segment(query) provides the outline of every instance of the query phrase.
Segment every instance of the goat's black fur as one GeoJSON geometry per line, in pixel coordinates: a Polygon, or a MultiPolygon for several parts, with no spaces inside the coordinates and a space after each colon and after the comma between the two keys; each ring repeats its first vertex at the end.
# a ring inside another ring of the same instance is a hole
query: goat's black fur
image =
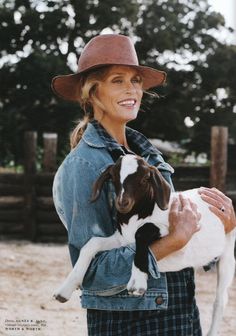
{"type": "Polygon", "coordinates": [[[137,268],[138,268],[143,272],[148,273],[148,248],[150,244],[157,240],[161,238],[160,232],[159,228],[152,223],[147,222],[149,223],[146,223],[136,231],[135,237],[136,245],[136,253],[134,259],[134,263],[137,268]]]}

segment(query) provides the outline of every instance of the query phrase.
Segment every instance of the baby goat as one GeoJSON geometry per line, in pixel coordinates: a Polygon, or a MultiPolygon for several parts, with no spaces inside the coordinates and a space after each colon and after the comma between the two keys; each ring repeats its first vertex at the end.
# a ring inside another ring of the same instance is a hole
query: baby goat
{"type": "MultiPolygon", "coordinates": [[[[170,187],[157,168],[149,165],[141,158],[134,155],[121,156],[115,164],[108,167],[101,175],[95,183],[92,198],[93,202],[99,197],[102,186],[106,180],[112,179],[115,187],[116,197],[115,203],[117,210],[117,229],[111,237],[92,237],[81,250],[79,258],[70,274],[54,296],[59,302],[64,302],[69,299],[73,291],[81,286],[85,274],[91,261],[98,252],[120,247],[136,242],[136,252],[132,266],[131,277],[127,286],[128,292],[135,296],[143,295],[147,289],[148,267],[148,246],[153,242],[168,234],[169,230],[168,215],[169,215],[168,206],[179,193],[170,193],[170,187]]],[[[208,204],[201,199],[197,189],[193,189],[182,192],[183,196],[192,200],[201,214],[200,224],[201,228],[182,249],[158,261],[158,267],[161,272],[172,272],[181,270],[187,267],[198,267],[206,265],[215,258],[219,256],[218,269],[218,282],[212,322],[208,336],[216,335],[222,318],[224,308],[228,299],[227,291],[232,281],[234,274],[234,253],[235,229],[225,236],[224,227],[219,218],[210,211],[208,204]]]]}

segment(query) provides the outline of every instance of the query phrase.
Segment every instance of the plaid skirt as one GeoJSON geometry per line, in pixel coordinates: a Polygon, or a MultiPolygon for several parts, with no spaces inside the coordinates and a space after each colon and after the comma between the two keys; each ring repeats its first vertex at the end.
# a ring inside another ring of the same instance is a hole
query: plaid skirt
{"type": "Polygon", "coordinates": [[[172,336],[201,336],[202,334],[200,323],[199,314],[195,299],[195,294],[194,275],[192,269],[186,269],[180,272],[167,273],[168,289],[168,293],[169,301],[167,310],[127,311],[121,311],[87,310],[87,315],[88,335],[91,336],[172,336]]]}

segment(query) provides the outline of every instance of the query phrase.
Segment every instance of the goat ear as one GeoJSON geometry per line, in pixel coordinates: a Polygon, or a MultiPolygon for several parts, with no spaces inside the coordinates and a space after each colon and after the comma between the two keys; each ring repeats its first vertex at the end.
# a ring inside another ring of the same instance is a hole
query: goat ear
{"type": "Polygon", "coordinates": [[[165,210],[168,208],[169,201],[170,197],[171,188],[169,184],[162,175],[156,167],[152,167],[151,173],[151,177],[153,185],[155,196],[155,198],[156,202],[160,209],[165,210]]]}
{"type": "Polygon", "coordinates": [[[111,178],[111,171],[114,165],[109,165],[105,170],[98,178],[95,182],[93,186],[92,195],[90,201],[93,202],[97,200],[100,195],[102,187],[103,187],[104,182],[110,178],[111,178]]]}

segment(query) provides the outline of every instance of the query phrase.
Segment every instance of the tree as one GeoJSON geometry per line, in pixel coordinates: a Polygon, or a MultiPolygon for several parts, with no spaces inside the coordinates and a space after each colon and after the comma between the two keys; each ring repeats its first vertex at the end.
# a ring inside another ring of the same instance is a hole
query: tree
{"type": "Polygon", "coordinates": [[[151,137],[160,137],[167,140],[180,140],[188,139],[188,148],[197,152],[209,151],[210,135],[210,125],[223,125],[229,127],[231,137],[235,139],[236,115],[234,111],[236,103],[235,87],[236,83],[235,76],[235,65],[236,47],[227,45],[217,40],[215,33],[225,29],[225,22],[223,17],[218,13],[211,11],[207,1],[187,0],[189,1],[171,0],[143,1],[144,7],[139,26],[137,24],[136,33],[139,37],[139,42],[135,44],[142,61],[147,63],[151,66],[160,68],[168,73],[168,78],[166,88],[157,90],[163,98],[154,100],[149,99],[147,117],[142,117],[136,121],[136,126],[151,137]],[[145,122],[141,126],[142,118],[145,122]],[[187,127],[186,122],[192,127],[187,127]]]}
{"type": "Polygon", "coordinates": [[[40,134],[47,131],[55,131],[59,133],[59,151],[68,150],[68,134],[73,126],[73,122],[81,116],[81,110],[77,104],[69,103],[56,98],[51,91],[50,84],[52,78],[58,74],[68,74],[72,72],[71,63],[76,64],[75,60],[88,40],[102,31],[105,27],[110,27],[115,31],[127,34],[136,17],[138,8],[136,1],[128,1],[122,0],[116,3],[110,0],[103,1],[67,0],[54,1],[48,0],[39,1],[29,0],[9,0],[0,2],[0,38],[2,47],[0,56],[3,62],[0,72],[0,81],[5,86],[1,85],[0,98],[0,150],[1,154],[0,165],[12,159],[16,162],[22,160],[22,137],[25,130],[36,130],[40,134]]]}
{"type": "Polygon", "coordinates": [[[165,70],[168,74],[167,85],[154,91],[159,93],[159,100],[147,96],[142,107],[145,113],[141,113],[133,125],[150,137],[156,137],[168,140],[181,140],[192,139],[188,144],[189,148],[197,151],[208,150],[209,144],[210,126],[216,123],[229,126],[232,138],[236,127],[235,113],[232,112],[236,103],[235,86],[235,70],[234,63],[236,51],[234,46],[228,46],[218,41],[212,33],[225,27],[224,19],[220,14],[210,11],[207,0],[134,0],[130,1],[94,0],[41,0],[0,0],[0,39],[2,48],[0,52],[0,81],[5,84],[0,87],[0,165],[12,159],[18,163],[22,157],[22,135],[25,130],[35,130],[39,132],[54,131],[59,133],[59,152],[68,151],[68,135],[73,126],[73,122],[81,116],[81,110],[77,104],[66,102],[53,95],[50,86],[51,78],[58,74],[68,74],[76,70],[75,63],[85,43],[92,37],[98,34],[105,28],[109,27],[115,32],[134,36],[141,63],[165,70]],[[194,126],[187,127],[186,122],[194,126]]]}

